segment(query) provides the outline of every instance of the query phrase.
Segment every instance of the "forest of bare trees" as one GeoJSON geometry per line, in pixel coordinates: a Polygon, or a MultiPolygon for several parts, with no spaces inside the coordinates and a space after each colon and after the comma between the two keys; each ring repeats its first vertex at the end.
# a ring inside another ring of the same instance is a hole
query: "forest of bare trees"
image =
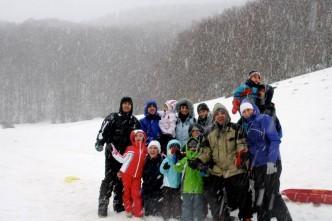
{"type": "Polygon", "coordinates": [[[54,20],[29,20],[21,24],[0,22],[0,122],[8,124],[49,120],[55,123],[82,120],[105,116],[108,112],[117,110],[120,97],[127,95],[132,96],[135,103],[135,113],[142,111],[144,100],[151,98],[155,98],[162,102],[169,98],[187,97],[196,102],[201,100],[230,95],[235,86],[245,79],[247,72],[253,69],[261,71],[267,83],[332,66],[332,2],[328,0],[257,0],[240,7],[230,9],[221,14],[206,19],[181,32],[179,27],[173,24],[151,24],[147,27],[140,26],[112,27],[102,27],[72,23],[54,20]]]}

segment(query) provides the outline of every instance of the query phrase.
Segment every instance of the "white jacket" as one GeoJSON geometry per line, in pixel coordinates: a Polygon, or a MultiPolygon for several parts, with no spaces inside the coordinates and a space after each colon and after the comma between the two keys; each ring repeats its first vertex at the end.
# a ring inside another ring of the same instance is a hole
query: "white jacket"
{"type": "Polygon", "coordinates": [[[159,112],[161,119],[159,122],[159,126],[163,134],[169,134],[175,137],[175,131],[176,123],[177,119],[175,111],[174,113],[176,101],[174,100],[169,100],[164,104],[167,105],[168,109],[169,110],[165,111],[159,112]]]}

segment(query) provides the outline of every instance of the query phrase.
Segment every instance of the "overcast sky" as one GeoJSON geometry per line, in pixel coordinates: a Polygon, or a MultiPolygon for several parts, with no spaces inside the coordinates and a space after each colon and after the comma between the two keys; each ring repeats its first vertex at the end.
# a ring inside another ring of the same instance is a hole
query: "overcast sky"
{"type": "MultiPolygon", "coordinates": [[[[217,0],[0,0],[0,20],[16,22],[20,22],[30,18],[40,19],[43,18],[55,18],[73,21],[77,22],[82,21],[87,21],[120,11],[137,7],[145,7],[151,5],[159,5],[179,3],[187,4],[188,3],[193,3],[216,2],[217,0]]],[[[219,0],[219,1],[226,1],[230,2],[233,0],[219,0]]]]}

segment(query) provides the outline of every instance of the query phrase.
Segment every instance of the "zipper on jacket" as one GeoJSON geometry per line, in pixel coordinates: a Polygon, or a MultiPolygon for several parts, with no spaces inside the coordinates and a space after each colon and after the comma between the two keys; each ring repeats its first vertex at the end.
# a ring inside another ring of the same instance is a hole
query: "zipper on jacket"
{"type": "Polygon", "coordinates": [[[134,177],[138,176],[137,175],[138,169],[140,164],[141,156],[141,148],[142,142],[140,142],[139,149],[139,157],[138,162],[135,173],[134,177]]]}

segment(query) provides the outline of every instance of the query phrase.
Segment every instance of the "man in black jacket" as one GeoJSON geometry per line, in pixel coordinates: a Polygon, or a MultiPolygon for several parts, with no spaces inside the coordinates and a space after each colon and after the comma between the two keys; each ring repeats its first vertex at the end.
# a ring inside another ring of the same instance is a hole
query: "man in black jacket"
{"type": "Polygon", "coordinates": [[[105,143],[106,143],[105,152],[105,177],[102,182],[100,188],[98,214],[101,218],[107,216],[109,199],[114,191],[113,206],[114,212],[120,212],[124,211],[122,199],[122,192],[123,188],[121,180],[118,178],[117,174],[121,166],[121,164],[114,159],[111,153],[112,152],[111,143],[115,146],[122,155],[126,147],[130,145],[130,134],[132,130],[139,129],[140,127],[139,121],[132,115],[133,107],[133,103],[131,97],[122,97],[120,104],[120,108],[118,113],[112,113],[106,117],[102,124],[101,128],[98,133],[95,145],[96,151],[102,151],[105,143]]]}

